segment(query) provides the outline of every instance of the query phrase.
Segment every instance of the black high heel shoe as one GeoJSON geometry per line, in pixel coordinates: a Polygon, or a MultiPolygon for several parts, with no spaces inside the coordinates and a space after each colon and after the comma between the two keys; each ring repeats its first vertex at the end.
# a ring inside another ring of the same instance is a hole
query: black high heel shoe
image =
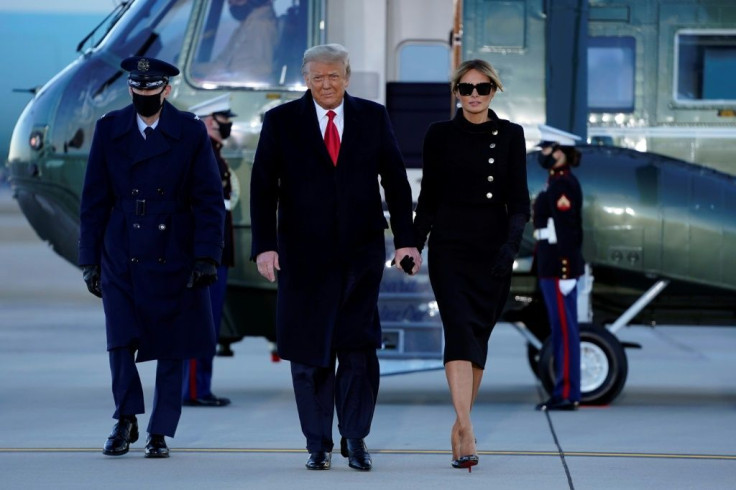
{"type": "Polygon", "coordinates": [[[472,466],[478,465],[479,459],[477,455],[466,455],[452,461],[451,463],[452,467],[458,469],[462,469],[467,468],[470,473],[472,470],[472,466]]]}

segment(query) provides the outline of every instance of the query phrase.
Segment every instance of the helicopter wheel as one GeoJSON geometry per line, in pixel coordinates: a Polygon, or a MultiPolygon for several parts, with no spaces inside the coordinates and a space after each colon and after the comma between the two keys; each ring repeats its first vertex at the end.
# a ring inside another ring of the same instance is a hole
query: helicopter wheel
{"type": "MultiPolygon", "coordinates": [[[[625,384],[628,372],[628,363],[624,349],[616,337],[604,328],[588,324],[580,324],[581,359],[581,404],[602,405],[609,404],[619,395],[625,384]]],[[[549,338],[540,350],[538,368],[538,376],[547,392],[552,395],[554,387],[554,368],[553,349],[549,338]]]]}

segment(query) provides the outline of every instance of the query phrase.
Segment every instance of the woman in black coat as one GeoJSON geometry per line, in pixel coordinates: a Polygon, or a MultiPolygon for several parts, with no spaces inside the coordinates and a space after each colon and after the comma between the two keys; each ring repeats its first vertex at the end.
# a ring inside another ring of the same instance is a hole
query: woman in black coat
{"type": "Polygon", "coordinates": [[[475,440],[470,414],[483,375],[491,332],[501,313],[508,296],[514,257],[518,251],[524,227],[530,216],[530,208],[526,174],[526,149],[523,128],[499,117],[488,107],[497,90],[504,90],[493,66],[482,60],[469,60],[460,65],[451,79],[451,88],[463,107],[452,120],[432,124],[425,136],[423,152],[423,178],[416,211],[415,223],[418,245],[422,248],[429,234],[428,263],[430,279],[440,311],[445,337],[444,366],[457,417],[451,431],[453,468],[469,468],[478,463],[475,440]]]}

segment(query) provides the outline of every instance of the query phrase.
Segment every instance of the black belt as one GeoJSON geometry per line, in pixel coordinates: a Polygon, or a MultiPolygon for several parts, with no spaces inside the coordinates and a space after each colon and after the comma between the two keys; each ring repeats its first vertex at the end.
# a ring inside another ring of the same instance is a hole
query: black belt
{"type": "Polygon", "coordinates": [[[166,214],[187,211],[189,207],[178,201],[163,201],[140,199],[118,199],[116,205],[126,214],[132,214],[138,216],[143,216],[147,214],[166,214]]]}

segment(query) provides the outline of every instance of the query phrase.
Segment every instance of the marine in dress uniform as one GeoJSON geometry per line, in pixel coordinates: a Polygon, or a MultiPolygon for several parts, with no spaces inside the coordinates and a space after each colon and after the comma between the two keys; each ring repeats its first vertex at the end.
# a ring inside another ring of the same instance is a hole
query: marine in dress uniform
{"type": "Polygon", "coordinates": [[[216,267],[222,256],[225,211],[219,172],[204,124],[191,113],[180,112],[165,99],[171,92],[169,78],[179,73],[177,68],[161,60],[143,57],[131,57],[122,61],[121,68],[129,72],[128,85],[134,104],[105,115],[97,123],[90,152],[81,199],[79,257],[88,289],[103,301],[115,409],[113,417],[118,420],[104,445],[103,454],[123,455],[138,438],[137,414],[144,413],[144,399],[136,362],[157,360],[156,383],[145,451],[145,457],[169,457],[165,436],[174,437],[181,412],[182,363],[184,359],[211,356],[215,347],[215,334],[207,286],[216,280],[216,267]]]}
{"type": "Polygon", "coordinates": [[[584,274],[584,262],[582,254],[583,231],[582,226],[582,208],[583,198],[580,184],[571,169],[579,164],[580,154],[572,145],[574,141],[562,139],[557,132],[558,137],[553,140],[547,140],[540,143],[539,163],[549,172],[546,188],[536,196],[533,209],[534,235],[537,241],[535,258],[540,287],[544,298],[551,329],[551,341],[553,346],[555,379],[554,389],[551,398],[535,407],[539,410],[576,410],[580,401],[580,344],[577,311],[577,279],[584,274]],[[567,144],[559,144],[560,139],[567,144]]]}
{"type": "Polygon", "coordinates": [[[266,113],[254,161],[251,184],[252,259],[256,260],[259,272],[271,282],[278,278],[276,323],[278,354],[291,362],[292,378],[301,426],[310,455],[306,465],[311,470],[329,470],[331,463],[333,413],[337,412],[342,455],[348,458],[350,468],[369,471],[373,464],[363,441],[370,431],[378,390],[379,369],[376,351],[382,340],[377,306],[378,292],[386,259],[384,232],[388,225],[384,214],[378,178],[384,189],[394,235],[396,269],[407,254],[415,261],[414,274],[422,260],[413,242],[411,193],[403,161],[384,106],[346,94],[350,71],[347,50],[338,44],[312,47],[304,53],[303,73],[308,90],[300,99],[280,105],[266,113]]]}
{"type": "MultiPolygon", "coordinates": [[[[206,126],[218,165],[221,179],[226,211],[224,233],[224,248],[221,262],[217,269],[217,282],[209,287],[216,337],[219,338],[221,322],[227,286],[228,269],[235,264],[233,224],[231,208],[231,196],[232,192],[231,171],[228,164],[221,154],[223,143],[230,135],[232,127],[231,119],[237,115],[231,111],[230,101],[231,95],[227,93],[205,101],[189,108],[189,111],[200,117],[206,126]]],[[[230,404],[230,398],[214,396],[211,389],[214,355],[202,358],[191,359],[184,363],[183,404],[189,406],[223,407],[230,404]]]]}

